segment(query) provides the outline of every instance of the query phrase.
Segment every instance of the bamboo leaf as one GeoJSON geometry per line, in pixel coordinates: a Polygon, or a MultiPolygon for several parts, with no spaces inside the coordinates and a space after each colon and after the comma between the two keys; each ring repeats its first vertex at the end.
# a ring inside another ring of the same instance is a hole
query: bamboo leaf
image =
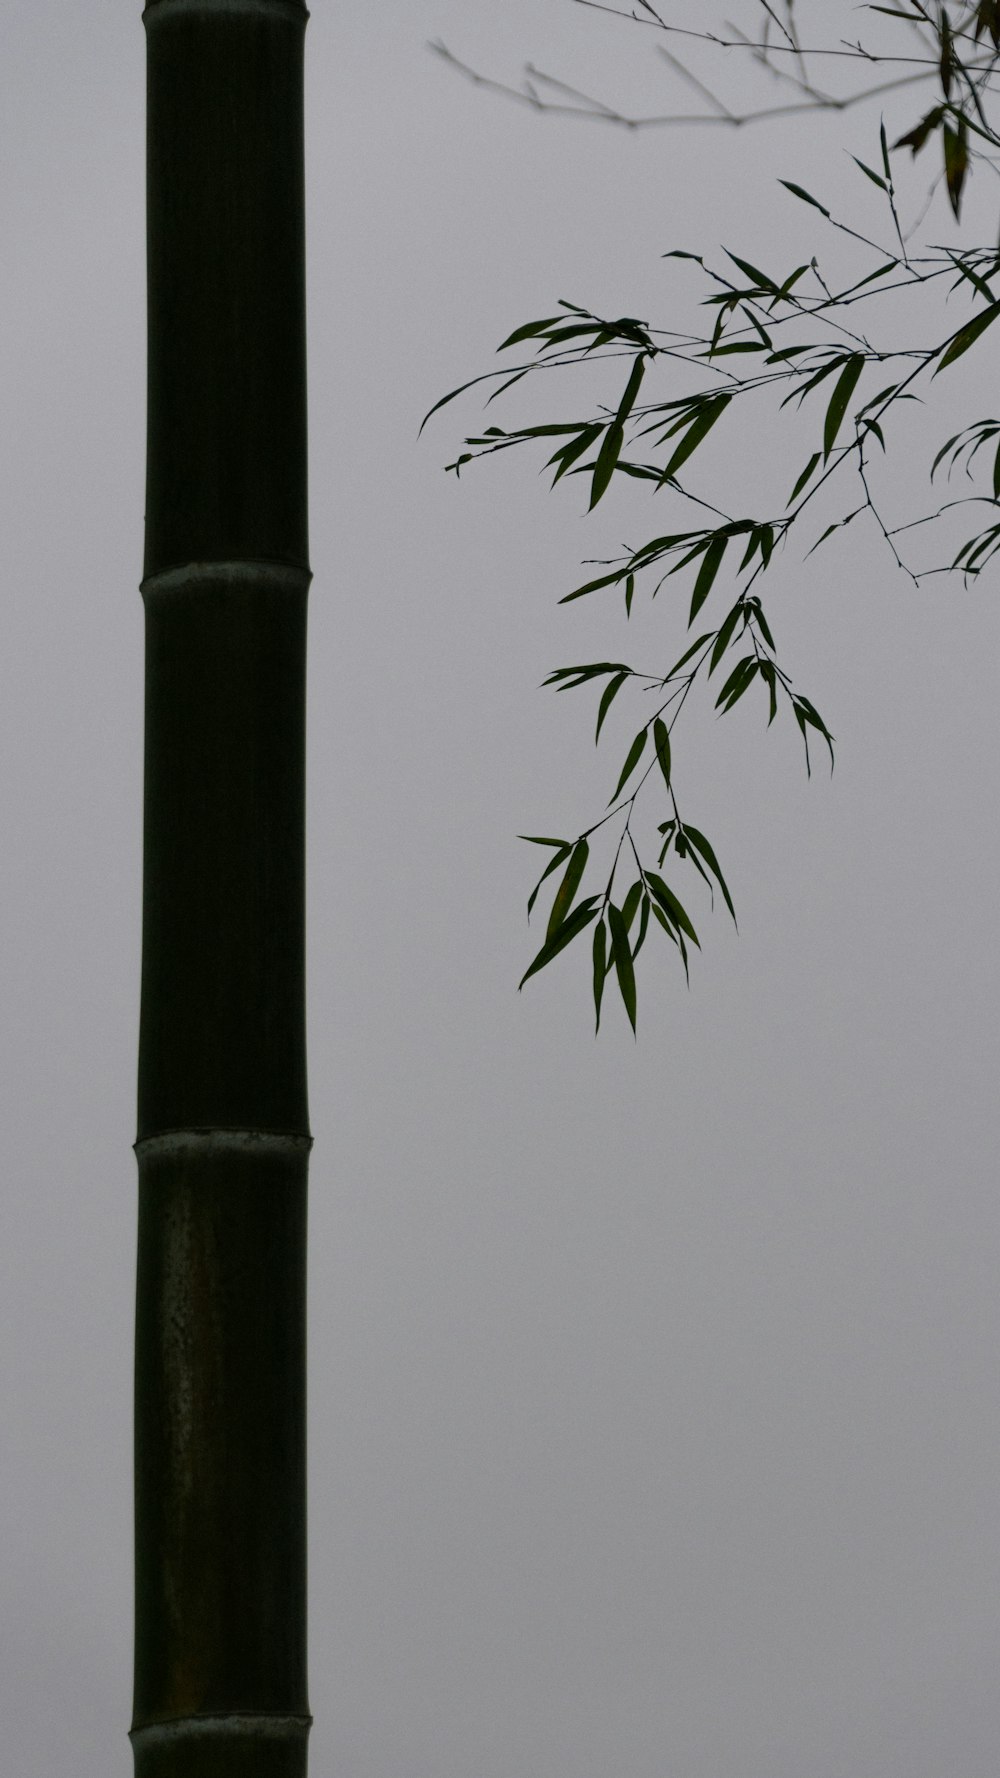
{"type": "Polygon", "coordinates": [[[566,844],[555,853],[530,894],[527,905],[527,913],[529,921],[537,897],[542,886],[549,876],[570,856],[572,849],[571,844],[566,844]]]}
{"type": "Polygon", "coordinates": [[[675,450],[662,474],[661,480],[665,482],[671,478],[708,434],[732,399],[730,393],[711,398],[702,408],[675,450]]]}
{"type": "Polygon", "coordinates": [[[600,897],[594,896],[579,904],[553,936],[545,942],[519,983],[519,991],[530,977],[542,969],[596,917],[597,909],[595,904],[600,897]]]}
{"type": "Polygon", "coordinates": [[[580,839],[573,849],[563,878],[555,896],[546,931],[546,941],[551,940],[568,915],[584,872],[589,855],[589,847],[586,839],[580,839]]]}
{"type": "Polygon", "coordinates": [[[735,911],[729,890],[719,866],[717,858],[711,845],[701,832],[687,823],[684,830],[686,836],[701,855],[716,879],[735,925],[736,921],[735,911]]]}
{"type": "Polygon", "coordinates": [[[777,181],[802,201],[816,208],[823,215],[828,218],[831,214],[828,209],[812,196],[803,188],[795,183],[784,180],[777,181]]]}
{"type": "Polygon", "coordinates": [[[422,432],[428,421],[438,410],[478,383],[487,380],[491,377],[501,373],[485,373],[472,379],[440,398],[425,415],[421,423],[418,434],[422,432]]]}
{"type": "Polygon", "coordinates": [[[627,893],[622,909],[622,915],[626,931],[630,930],[643,893],[643,887],[641,877],[631,885],[627,893]]]}
{"type": "Polygon", "coordinates": [[[760,670],[761,664],[759,658],[753,658],[746,666],[745,670],[740,675],[739,682],[730,693],[721,714],[727,713],[744,694],[752,681],[760,670]]]}
{"type": "Polygon", "coordinates": [[[708,596],[727,548],[728,538],[723,535],[716,535],[708,546],[694,586],[688,622],[689,628],[708,596]]]}
{"type": "Polygon", "coordinates": [[[604,721],[612,702],[629,676],[628,671],[623,671],[609,681],[602,695],[599,707],[595,735],[595,746],[598,742],[600,734],[604,721]]]}
{"type": "Polygon", "coordinates": [[[760,600],[754,600],[754,609],[757,625],[765,642],[772,652],[776,652],[773,636],[760,604],[760,600]]]}
{"type": "Polygon", "coordinates": [[[783,400],[781,404],[782,408],[793,400],[797,400],[800,406],[806,395],[847,362],[848,354],[833,354],[823,367],[810,376],[800,388],[794,388],[783,400]]]}
{"type": "Polygon", "coordinates": [[[632,744],[623,767],[617,787],[608,805],[609,807],[616,801],[629,777],[635,769],[644,750],[648,733],[647,728],[643,728],[636,736],[632,744]]]}
{"type": "Polygon", "coordinates": [[[877,173],[852,154],[851,158],[864,174],[883,191],[888,191],[886,179],[877,173]]]}
{"type": "Polygon", "coordinates": [[[557,450],[549,460],[546,468],[559,461],[552,483],[553,487],[577,459],[585,453],[595,441],[603,428],[597,424],[586,427],[567,445],[557,450]]]}
{"type": "Polygon", "coordinates": [[[618,982],[624,1004],[634,1033],[636,1029],[636,988],[632,956],[623,915],[612,903],[608,904],[608,916],[611,933],[613,955],[618,982]]]}
{"type": "Polygon", "coordinates": [[[696,933],[687,914],[682,905],[663,880],[655,873],[646,871],[646,879],[657,901],[672,923],[686,933],[697,946],[701,947],[696,933]]]}
{"type": "Polygon", "coordinates": [[[588,582],[562,598],[557,602],[562,603],[570,602],[605,586],[621,581],[625,576],[626,570],[622,568],[588,582]]]}
{"type": "Polygon", "coordinates": [[[713,633],[709,632],[697,638],[674,665],[667,677],[665,683],[673,679],[681,668],[706,644],[713,639],[713,633]]]}
{"type": "Polygon", "coordinates": [[[640,388],[645,368],[646,356],[643,352],[636,356],[628,382],[617,412],[617,423],[623,426],[632,410],[640,388]]]}
{"type": "Polygon", "coordinates": [[[501,344],[497,349],[498,353],[514,344],[543,333],[546,329],[553,326],[563,318],[558,315],[522,325],[514,330],[501,344]]]}
{"type": "Polygon", "coordinates": [[[776,671],[773,662],[762,662],[760,671],[769,691],[769,710],[768,727],[772,724],[777,713],[776,671]]]}
{"type": "Polygon", "coordinates": [[[820,460],[820,452],[812,455],[798,478],[786,504],[791,506],[812,475],[820,460]]]}
{"type": "Polygon", "coordinates": [[[593,942],[593,994],[595,1010],[595,1036],[599,1031],[601,1006],[607,970],[606,954],[607,938],[607,929],[602,918],[594,929],[593,942]]]}
{"type": "Polygon", "coordinates": [[[957,130],[952,127],[946,118],[942,125],[946,182],[950,201],[956,220],[960,217],[962,192],[968,168],[967,129],[964,118],[960,118],[957,130]]]}
{"type": "Polygon", "coordinates": [[[658,761],[668,791],[671,785],[671,756],[669,732],[661,717],[655,717],[653,725],[654,742],[658,761]]]}
{"type": "Polygon", "coordinates": [[[1000,311],[1000,300],[981,312],[954,335],[933,373],[935,376],[944,368],[964,353],[996,319],[1000,311]]]}
{"type": "Polygon", "coordinates": [[[752,655],[743,657],[732,670],[728,678],[723,685],[716,700],[717,709],[726,701],[740,680],[749,670],[756,658],[752,655]]]}
{"type": "Polygon", "coordinates": [[[650,909],[650,901],[648,896],[644,891],[641,900],[641,906],[639,932],[635,944],[632,948],[633,963],[644,942],[647,933],[650,909]]]}
{"type": "Polygon", "coordinates": [[[864,354],[852,354],[843,368],[835,386],[828,407],[824,429],[824,460],[828,460],[851,398],[865,364],[864,354]]]}
{"type": "Polygon", "coordinates": [[[833,737],[815,707],[800,693],[794,700],[794,707],[801,728],[805,722],[816,729],[823,737],[827,744],[831,760],[831,775],[834,768],[834,756],[833,737]]]}
{"type": "Polygon", "coordinates": [[[709,679],[720,661],[733,637],[737,624],[744,613],[744,602],[740,599],[729,612],[718,633],[711,655],[708,675],[709,679]]]}
{"type": "Polygon", "coordinates": [[[754,285],[771,293],[778,293],[779,287],[775,281],[748,262],[740,258],[727,249],[723,249],[727,255],[745,275],[751,279],[754,285]]]}
{"type": "Polygon", "coordinates": [[[609,425],[596,460],[593,472],[589,510],[593,510],[607,488],[610,482],[624,442],[624,433],[622,425],[616,420],[609,425]]]}

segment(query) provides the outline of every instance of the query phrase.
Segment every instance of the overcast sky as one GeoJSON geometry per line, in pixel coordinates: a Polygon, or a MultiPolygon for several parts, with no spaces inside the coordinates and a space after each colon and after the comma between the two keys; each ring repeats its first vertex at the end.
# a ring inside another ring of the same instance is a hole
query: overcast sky
{"type": "MultiPolygon", "coordinates": [[[[996,584],[909,583],[862,521],[807,563],[790,547],[767,598],[782,658],[838,736],[838,768],[806,779],[797,731],[749,697],[721,725],[694,710],[675,733],[685,810],[714,843],[737,901],[741,936],[687,884],[703,945],[689,987],[662,934],[639,958],[639,1043],[613,997],[595,1043],[585,940],[516,994],[539,938],[523,922],[535,863],[517,832],[576,833],[601,813],[632,731],[625,711],[594,754],[594,696],[536,689],[553,667],[598,657],[667,666],[684,647],[685,599],[637,600],[628,634],[619,598],[556,608],[581,563],[666,528],[641,487],[615,490],[589,518],[580,480],[548,493],[539,458],[511,452],[455,481],[441,470],[484,419],[475,391],[415,435],[432,400],[485,368],[503,335],[560,299],[685,326],[700,288],[669,247],[785,263],[837,250],[775,180],[792,177],[881,227],[876,196],[842,152],[876,153],[877,112],[725,132],[636,131],[542,117],[469,85],[426,51],[429,37],[504,80],[529,61],[637,113],[690,104],[641,31],[560,0],[315,0],[307,37],[312,558],[309,792],[309,1033],[313,1132],[310,1277],[311,1772],[376,1778],[994,1778],[998,1737],[998,1265],[996,584]]],[[[131,1674],[131,1355],[135,1240],[134,1087],[139,984],[144,413],[144,31],[126,0],[35,0],[6,14],[0,75],[0,506],[5,595],[0,658],[3,1118],[0,1699],[5,1767],[20,1778],[127,1778],[131,1674]]],[[[808,448],[765,408],[707,452],[698,487],[742,505],[783,498],[808,448]]],[[[931,449],[980,409],[986,351],[941,397],[912,465],[883,484],[898,522],[923,510],[931,449]]],[[[620,370],[510,398],[496,421],[564,417],[621,394],[620,370]]],[[[728,93],[766,94],[729,62],[728,93]]],[[[704,0],[676,16],[724,17],[704,0]]]]}

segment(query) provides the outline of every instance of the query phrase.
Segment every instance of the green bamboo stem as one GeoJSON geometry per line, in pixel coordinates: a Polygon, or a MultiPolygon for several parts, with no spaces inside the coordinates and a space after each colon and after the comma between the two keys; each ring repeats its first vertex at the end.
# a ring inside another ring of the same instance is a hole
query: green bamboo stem
{"type": "Polygon", "coordinates": [[[143,942],[137,1141],[139,1192],[135,1387],[135,1678],[132,1738],[136,1778],[303,1778],[306,1770],[305,1317],[306,1182],[309,1147],[304,1018],[304,748],[307,544],[302,64],[306,8],[295,0],[150,0],[143,15],[147,38],[148,420],[145,572],[146,668],[143,942]]]}

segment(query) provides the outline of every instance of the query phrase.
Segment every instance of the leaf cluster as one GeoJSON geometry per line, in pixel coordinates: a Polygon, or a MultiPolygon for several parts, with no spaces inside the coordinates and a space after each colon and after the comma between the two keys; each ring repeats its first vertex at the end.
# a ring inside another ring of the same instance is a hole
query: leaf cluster
{"type": "MultiPolygon", "coordinates": [[[[554,313],[517,326],[497,350],[531,349],[512,370],[488,371],[440,399],[432,413],[477,384],[497,380],[490,402],[526,377],[606,365],[614,399],[574,418],[469,436],[452,470],[501,450],[549,444],[553,486],[583,476],[589,513],[626,477],[643,482],[671,508],[665,528],[617,558],[588,564],[600,571],[560,597],[563,604],[618,588],[630,618],[638,589],[682,588],[687,628],[701,628],[666,672],[612,659],[557,668],[544,683],[555,690],[598,689],[594,743],[629,699],[656,701],[628,739],[605,813],[574,840],[530,839],[553,853],[528,899],[529,918],[544,883],[557,879],[543,943],[522,978],[522,986],[591,926],[595,1019],[599,1028],[605,983],[613,973],[633,1032],[636,1024],[636,960],[653,922],[670,938],[688,975],[689,945],[700,944],[684,904],[661,874],[669,857],[697,873],[736,915],[713,848],[700,831],[681,818],[675,786],[676,722],[693,691],[710,686],[716,712],[726,716],[759,685],[769,729],[783,705],[791,712],[811,771],[810,739],[822,741],[834,763],[833,735],[811,700],[796,688],[779,655],[759,591],[762,579],[800,536],[807,556],[862,516],[912,582],[953,568],[972,578],[1000,551],[1000,420],[967,423],[944,442],[930,467],[930,478],[961,468],[968,479],[988,460],[990,520],[943,566],[917,571],[903,560],[899,535],[962,504],[952,501],[908,525],[889,528],[874,491],[873,464],[896,447],[905,403],[929,398],[939,376],[978,345],[1000,314],[1000,251],[993,245],[914,249],[901,224],[897,173],[937,141],[942,179],[954,218],[960,219],[969,179],[982,163],[1000,164],[1000,130],[990,115],[1000,57],[1000,0],[905,1],[872,7],[923,42],[927,75],[939,88],[932,103],[892,145],[880,123],[875,156],[854,159],[862,186],[883,209],[884,233],[846,221],[797,181],[780,182],[831,239],[847,236],[870,256],[870,269],[846,282],[824,276],[818,257],[777,265],[725,248],[725,265],[678,247],[662,257],[692,266],[703,283],[705,324],[686,333],[662,330],[627,315],[611,321],[563,299],[554,313]],[[751,422],[760,436],[788,409],[815,415],[815,436],[788,495],[752,514],[727,512],[712,471],[712,443],[763,403],[774,418],[751,422]],[[866,317],[878,300],[901,290],[926,298],[924,339],[877,338],[866,317]],[[667,801],[656,870],[641,862],[636,835],[636,804],[647,786],[667,801]],[[597,836],[614,848],[609,875],[588,892],[587,874],[598,869],[597,836]],[[938,300],[943,294],[969,305],[961,319],[942,325],[938,300]],[[677,371],[686,366],[694,387],[677,394],[677,371]],[[840,502],[821,530],[813,522],[833,500],[840,502]],[[853,505],[838,491],[853,487],[861,498],[853,505]]],[[[783,43],[769,33],[749,47],[767,61],[783,49],[806,96],[815,96],[787,0],[783,43]]]]}

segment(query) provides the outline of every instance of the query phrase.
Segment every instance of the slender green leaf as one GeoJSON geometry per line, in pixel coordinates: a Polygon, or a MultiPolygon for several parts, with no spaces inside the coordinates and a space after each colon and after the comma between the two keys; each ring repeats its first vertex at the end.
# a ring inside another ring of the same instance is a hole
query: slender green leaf
{"type": "Polygon", "coordinates": [[[826,527],[826,528],[807,553],[807,557],[813,553],[836,529],[840,528],[845,521],[835,521],[826,527]]]}
{"type": "Polygon", "coordinates": [[[616,420],[609,425],[596,460],[593,473],[590,503],[590,511],[594,508],[609,485],[624,442],[624,433],[622,425],[616,420]]]}
{"type": "Polygon", "coordinates": [[[728,887],[723,876],[713,849],[704,835],[687,823],[684,830],[685,834],[703,858],[716,879],[735,925],[736,921],[735,911],[728,887]]]}
{"type": "Polygon", "coordinates": [[[877,173],[852,154],[851,158],[864,174],[883,191],[888,191],[888,186],[885,178],[877,173]]]}
{"type": "Polygon", "coordinates": [[[957,130],[952,127],[946,117],[943,122],[942,127],[946,183],[950,201],[956,219],[960,218],[962,192],[969,164],[967,137],[967,127],[964,117],[960,117],[957,130]]]}
{"type": "Polygon", "coordinates": [[[770,345],[758,342],[748,341],[733,341],[716,347],[712,347],[708,353],[701,355],[716,358],[720,356],[739,354],[756,353],[768,350],[770,345]]]}
{"type": "Polygon", "coordinates": [[[742,573],[748,566],[761,544],[761,527],[755,525],[751,532],[745,553],[736,573],[742,573]]]}
{"type": "Polygon", "coordinates": [[[662,474],[661,480],[665,482],[671,478],[704,439],[733,399],[729,393],[712,398],[701,407],[681,442],[675,450],[662,474]]]}
{"type": "Polygon", "coordinates": [[[630,675],[627,671],[623,671],[609,681],[603,692],[598,711],[595,739],[595,745],[597,744],[604,721],[612,702],[630,675]]]}
{"type": "Polygon", "coordinates": [[[717,534],[712,540],[707,549],[694,586],[688,623],[690,627],[709,594],[727,548],[728,540],[726,536],[717,534]]]}
{"type": "Polygon", "coordinates": [[[996,301],[976,316],[955,334],[940,360],[933,374],[936,376],[940,371],[967,351],[1000,314],[1000,301],[996,301]]]}
{"type": "Polygon", "coordinates": [[[648,895],[643,891],[641,902],[640,922],[638,935],[632,950],[633,962],[637,956],[644,942],[648,927],[650,907],[650,901],[648,895]]]}
{"type": "Polygon", "coordinates": [[[606,952],[607,940],[607,931],[603,918],[594,929],[593,944],[593,994],[595,1009],[595,1036],[599,1031],[601,1006],[607,970],[606,952]]]}
{"type": "MultiPolygon", "coordinates": [[[[985,299],[989,303],[995,300],[994,293],[984,278],[980,276],[973,266],[968,263],[958,254],[954,252],[949,252],[949,257],[959,271],[962,277],[969,281],[985,299]]],[[[995,275],[995,269],[987,275],[995,275]]],[[[958,288],[957,283],[953,288],[958,288]]]]}
{"type": "Polygon", "coordinates": [[[646,871],[646,879],[657,901],[673,924],[681,929],[700,949],[700,942],[688,916],[682,905],[660,876],[655,873],[646,871]]]}
{"type": "Polygon", "coordinates": [[[546,941],[519,983],[519,991],[528,979],[543,968],[596,917],[598,896],[593,896],[578,905],[552,937],[546,941]]]}
{"type": "Polygon", "coordinates": [[[549,876],[564,862],[568,859],[573,849],[571,845],[567,844],[555,852],[532,891],[529,897],[527,905],[527,913],[529,920],[537,897],[542,886],[549,876]]]}
{"type": "Polygon", "coordinates": [[[623,568],[597,578],[581,586],[562,598],[557,602],[562,603],[570,602],[574,600],[613,583],[620,582],[625,576],[627,570],[623,568]]]}
{"type": "Polygon", "coordinates": [[[864,354],[852,354],[843,368],[835,386],[828,407],[824,429],[824,461],[829,458],[844,416],[865,364],[864,354]]]}
{"type": "Polygon", "coordinates": [[[773,279],[727,249],[723,249],[727,255],[741,271],[753,281],[754,285],[773,293],[777,292],[779,287],[773,279]]]}
{"type": "Polygon", "coordinates": [[[536,836],[517,835],[517,837],[526,842],[549,847],[566,849],[571,847],[572,843],[565,840],[536,836]]]}
{"type": "Polygon", "coordinates": [[[568,915],[584,872],[589,855],[589,846],[586,839],[580,839],[572,851],[565,873],[555,896],[546,931],[546,939],[550,941],[568,915]]]}
{"type": "Polygon", "coordinates": [[[747,674],[754,663],[756,657],[751,654],[742,658],[736,665],[723,685],[716,700],[716,709],[724,704],[740,680],[747,674]]]}
{"type": "Polygon", "coordinates": [[[579,457],[585,454],[600,434],[602,428],[598,423],[585,428],[570,443],[556,451],[547,463],[546,468],[559,461],[552,483],[553,487],[579,457]]]}
{"type": "Polygon", "coordinates": [[[775,653],[775,643],[768,623],[763,612],[759,599],[754,599],[753,606],[757,625],[765,642],[770,649],[775,653]]]}
{"type": "Polygon", "coordinates": [[[617,787],[608,805],[609,807],[615,802],[638,763],[644,750],[649,729],[643,728],[635,737],[625,761],[617,787]]]}
{"type": "Polygon", "coordinates": [[[740,618],[745,615],[743,600],[739,599],[733,607],[724,621],[718,633],[711,655],[708,677],[711,677],[731,641],[740,618]]]}
{"type": "Polygon", "coordinates": [[[744,694],[752,681],[760,670],[761,664],[759,658],[753,658],[746,666],[745,670],[741,672],[738,682],[730,692],[721,714],[727,713],[744,694]]]}
{"type": "Polygon", "coordinates": [[[674,665],[666,678],[665,683],[673,679],[677,674],[680,668],[685,665],[703,646],[713,639],[714,632],[704,634],[696,639],[674,665]]]}
{"type": "Polygon", "coordinates": [[[831,214],[828,209],[812,196],[803,188],[795,183],[784,180],[777,181],[802,201],[814,207],[827,217],[831,214]]]}
{"type": "Polygon", "coordinates": [[[640,877],[630,887],[626,895],[622,908],[622,915],[626,931],[630,930],[643,893],[643,885],[640,877]]]}
{"type": "Polygon", "coordinates": [[[812,455],[798,478],[786,504],[790,506],[804,488],[820,461],[820,452],[812,455]]]}
{"type": "Polygon", "coordinates": [[[653,731],[654,741],[658,762],[666,785],[669,791],[671,783],[671,756],[669,732],[661,717],[655,717],[653,724],[653,731]]]}
{"type": "Polygon", "coordinates": [[[635,358],[627,385],[618,409],[616,418],[619,425],[624,425],[634,405],[643,377],[646,361],[646,354],[640,353],[635,358]]]}
{"type": "Polygon", "coordinates": [[[558,315],[522,325],[514,330],[496,350],[501,351],[516,343],[543,333],[546,329],[555,325],[562,318],[558,315]]]}
{"type": "Polygon", "coordinates": [[[428,421],[438,410],[449,403],[470,388],[500,373],[484,373],[466,382],[439,399],[425,415],[421,423],[418,435],[422,432],[428,421]]]}
{"type": "Polygon", "coordinates": [[[795,710],[801,726],[803,720],[818,731],[823,737],[828,747],[831,760],[831,774],[834,768],[834,756],[833,737],[815,707],[803,696],[799,694],[794,701],[795,710]]]}
{"type": "Polygon", "coordinates": [[[834,354],[820,369],[810,376],[801,387],[793,389],[783,400],[781,404],[782,408],[794,399],[801,405],[806,395],[847,362],[848,354],[834,354]]]}
{"type": "Polygon", "coordinates": [[[777,691],[776,670],[773,662],[761,662],[760,672],[769,690],[769,710],[768,727],[772,724],[777,713],[777,691]]]}
{"type": "Polygon", "coordinates": [[[632,954],[622,913],[610,902],[608,908],[608,918],[611,932],[612,948],[617,977],[624,1004],[634,1033],[636,1028],[636,990],[632,954]]]}
{"type": "Polygon", "coordinates": [[[573,689],[580,684],[585,683],[593,678],[628,670],[626,663],[618,662],[597,662],[559,669],[548,675],[543,683],[546,687],[561,681],[558,690],[573,689]]]}

